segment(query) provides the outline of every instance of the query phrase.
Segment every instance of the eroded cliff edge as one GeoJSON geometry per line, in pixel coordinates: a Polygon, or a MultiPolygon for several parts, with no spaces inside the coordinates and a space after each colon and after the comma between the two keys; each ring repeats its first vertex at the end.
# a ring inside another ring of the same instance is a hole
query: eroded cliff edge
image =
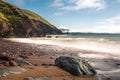
{"type": "Polygon", "coordinates": [[[0,37],[37,37],[44,36],[48,34],[62,34],[62,32],[57,28],[53,25],[40,16],[35,13],[31,11],[25,10],[19,8],[14,5],[8,3],[4,1],[0,0],[0,37]]]}

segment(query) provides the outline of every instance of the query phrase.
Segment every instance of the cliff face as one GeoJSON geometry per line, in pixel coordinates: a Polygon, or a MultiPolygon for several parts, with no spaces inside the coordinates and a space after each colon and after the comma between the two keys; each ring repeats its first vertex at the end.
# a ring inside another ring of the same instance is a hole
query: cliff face
{"type": "Polygon", "coordinates": [[[45,36],[47,34],[61,34],[62,32],[53,25],[51,24],[40,16],[32,12],[27,10],[23,10],[15,6],[1,0],[0,1],[0,37],[34,37],[45,36]]]}

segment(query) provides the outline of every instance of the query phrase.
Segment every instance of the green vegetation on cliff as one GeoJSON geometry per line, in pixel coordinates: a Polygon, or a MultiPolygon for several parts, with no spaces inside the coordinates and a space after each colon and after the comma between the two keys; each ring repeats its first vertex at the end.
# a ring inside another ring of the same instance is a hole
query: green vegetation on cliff
{"type": "Polygon", "coordinates": [[[38,20],[46,24],[46,25],[50,25],[49,26],[54,28],[53,25],[43,18],[37,14],[31,11],[27,10],[23,10],[24,14],[28,16],[30,20],[31,19],[38,20]]]}
{"type": "Polygon", "coordinates": [[[45,36],[47,34],[61,34],[62,32],[53,25],[43,18],[37,14],[31,11],[25,10],[19,8],[14,5],[8,3],[1,0],[0,1],[0,37],[34,37],[45,36]]]}

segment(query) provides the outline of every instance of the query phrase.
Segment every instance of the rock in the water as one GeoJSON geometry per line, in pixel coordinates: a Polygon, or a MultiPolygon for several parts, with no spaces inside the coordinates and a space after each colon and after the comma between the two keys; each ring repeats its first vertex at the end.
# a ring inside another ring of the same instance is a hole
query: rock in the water
{"type": "Polygon", "coordinates": [[[49,80],[49,78],[48,77],[44,77],[36,78],[29,77],[22,79],[25,80],[49,80]]]}
{"type": "Polygon", "coordinates": [[[80,59],[81,58],[76,58],[64,56],[62,56],[58,58],[55,60],[55,65],[61,68],[66,71],[70,72],[71,74],[79,76],[82,75],[95,75],[96,73],[96,72],[92,66],[87,63],[87,62],[80,59]]]}
{"type": "Polygon", "coordinates": [[[26,69],[19,67],[8,67],[10,68],[5,68],[0,70],[0,78],[2,76],[6,76],[12,74],[19,74],[26,71],[26,69]]]}

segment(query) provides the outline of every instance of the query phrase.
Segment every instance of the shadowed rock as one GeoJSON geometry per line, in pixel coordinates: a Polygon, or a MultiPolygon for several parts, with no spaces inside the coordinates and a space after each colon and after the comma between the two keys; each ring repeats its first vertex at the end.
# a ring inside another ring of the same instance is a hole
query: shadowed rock
{"type": "Polygon", "coordinates": [[[1,55],[0,53],[0,60],[3,60],[8,61],[12,59],[12,58],[9,57],[5,55],[1,55]]]}
{"type": "Polygon", "coordinates": [[[88,63],[84,61],[79,58],[75,58],[71,57],[62,56],[58,58],[55,60],[55,65],[61,68],[66,71],[70,72],[71,74],[79,76],[82,75],[95,75],[96,73],[96,72],[93,67],[88,64],[88,63]]]}

